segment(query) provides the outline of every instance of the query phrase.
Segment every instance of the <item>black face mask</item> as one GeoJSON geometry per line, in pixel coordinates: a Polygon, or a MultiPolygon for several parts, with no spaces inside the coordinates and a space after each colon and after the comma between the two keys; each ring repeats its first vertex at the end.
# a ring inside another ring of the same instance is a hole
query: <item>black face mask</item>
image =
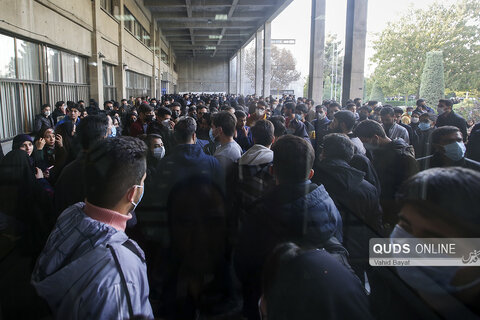
{"type": "Polygon", "coordinates": [[[154,115],[146,115],[146,122],[152,122],[154,119],[154,115]]]}
{"type": "Polygon", "coordinates": [[[180,113],[178,111],[174,111],[172,114],[172,118],[175,119],[179,117],[180,113]]]}
{"type": "Polygon", "coordinates": [[[363,114],[360,114],[359,116],[359,120],[366,120],[367,119],[367,115],[363,114]]]}

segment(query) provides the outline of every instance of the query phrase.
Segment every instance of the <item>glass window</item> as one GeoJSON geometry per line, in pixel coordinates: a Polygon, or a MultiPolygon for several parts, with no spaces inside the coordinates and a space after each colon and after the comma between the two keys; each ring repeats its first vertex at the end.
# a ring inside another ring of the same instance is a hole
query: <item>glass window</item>
{"type": "Polygon", "coordinates": [[[0,42],[2,45],[0,52],[0,78],[16,78],[15,55],[15,51],[14,38],[3,35],[0,35],[0,42]]]}
{"type": "Polygon", "coordinates": [[[162,50],[161,51],[161,61],[168,65],[169,65],[168,59],[168,55],[162,50]]]}
{"type": "Polygon", "coordinates": [[[114,68],[112,65],[104,64],[103,65],[103,84],[106,86],[114,86],[114,68]]]}
{"type": "Polygon", "coordinates": [[[50,81],[57,82],[61,82],[61,65],[60,52],[57,50],[48,47],[47,51],[48,73],[48,80],[50,81]]]}
{"type": "Polygon", "coordinates": [[[16,39],[18,74],[18,79],[36,80],[40,80],[40,69],[39,48],[38,44],[16,39]]]}
{"type": "Polygon", "coordinates": [[[87,59],[80,57],[74,57],[75,65],[75,71],[76,83],[80,83],[84,84],[87,83],[87,59]]]}
{"type": "Polygon", "coordinates": [[[125,28],[129,30],[129,31],[133,33],[133,30],[134,18],[130,11],[125,7],[124,8],[124,15],[123,19],[124,19],[125,28]]]}
{"type": "Polygon", "coordinates": [[[75,83],[75,59],[76,57],[74,55],[63,52],[62,51],[61,57],[62,55],[62,82],[67,83],[75,83]]]}
{"type": "Polygon", "coordinates": [[[112,0],[100,0],[100,6],[105,10],[111,14],[113,14],[113,9],[112,0]]]}

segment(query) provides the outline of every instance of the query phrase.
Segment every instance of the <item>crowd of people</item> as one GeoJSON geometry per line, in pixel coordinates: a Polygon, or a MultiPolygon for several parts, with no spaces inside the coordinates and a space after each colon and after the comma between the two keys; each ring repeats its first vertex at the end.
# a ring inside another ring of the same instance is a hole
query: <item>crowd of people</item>
{"type": "Polygon", "coordinates": [[[342,105],[334,100],[315,104],[314,100],[285,95],[279,98],[220,94],[171,94],[157,98],[141,97],[105,102],[101,109],[95,101],[58,101],[54,107],[44,104],[35,119],[32,132],[14,136],[11,150],[0,158],[0,319],[154,319],[340,319],[475,318],[480,316],[480,272],[477,267],[445,268],[370,267],[369,262],[369,240],[373,238],[479,238],[480,222],[480,126],[469,123],[453,110],[453,100],[440,100],[434,109],[420,98],[415,107],[399,108],[357,98],[342,105]]]}

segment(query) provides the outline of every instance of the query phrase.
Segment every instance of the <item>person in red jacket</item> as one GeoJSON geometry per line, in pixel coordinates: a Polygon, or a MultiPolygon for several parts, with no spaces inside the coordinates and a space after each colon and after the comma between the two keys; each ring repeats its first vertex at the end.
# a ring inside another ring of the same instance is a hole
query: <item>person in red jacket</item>
{"type": "Polygon", "coordinates": [[[135,122],[131,124],[130,130],[130,134],[132,137],[136,137],[142,134],[146,134],[148,125],[148,123],[152,122],[155,118],[154,111],[152,107],[150,105],[146,104],[141,104],[138,109],[138,118],[135,122]]]}

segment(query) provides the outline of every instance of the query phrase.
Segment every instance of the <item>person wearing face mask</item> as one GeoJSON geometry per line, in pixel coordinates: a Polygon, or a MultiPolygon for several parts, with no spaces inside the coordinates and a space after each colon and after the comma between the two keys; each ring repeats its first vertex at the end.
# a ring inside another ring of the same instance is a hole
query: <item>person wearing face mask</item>
{"type": "Polygon", "coordinates": [[[329,133],[329,127],[331,120],[327,118],[327,108],[323,105],[318,105],[315,107],[316,113],[316,118],[311,122],[315,129],[310,136],[311,141],[317,156],[320,152],[319,147],[320,146],[324,136],[329,133]]]}
{"type": "Polygon", "coordinates": [[[32,130],[36,133],[40,133],[43,127],[44,128],[54,128],[55,124],[53,119],[51,115],[51,106],[48,104],[44,104],[41,108],[41,113],[35,116],[34,125],[34,130],[32,130]]]}
{"type": "Polygon", "coordinates": [[[461,133],[463,137],[463,141],[466,142],[467,138],[467,127],[466,120],[461,116],[453,111],[453,101],[445,99],[440,99],[437,107],[438,113],[438,117],[436,125],[437,127],[450,126],[454,126],[458,128],[461,133]]]}
{"type": "Polygon", "coordinates": [[[158,134],[147,134],[145,142],[148,148],[147,159],[147,180],[149,179],[148,177],[153,177],[160,161],[164,158],[165,154],[165,148],[162,140],[162,136],[158,134]]]}
{"type": "MultiPolygon", "coordinates": [[[[476,238],[480,237],[480,221],[477,208],[480,208],[480,172],[458,167],[450,168],[435,168],[422,171],[406,181],[397,194],[397,199],[401,206],[399,215],[400,219],[390,237],[392,241],[398,243],[398,238],[476,238]]],[[[477,319],[480,315],[480,268],[471,266],[459,267],[418,266],[416,267],[396,267],[398,274],[403,281],[417,292],[427,304],[435,310],[439,316],[445,319],[477,319]]]]}
{"type": "Polygon", "coordinates": [[[376,171],[380,182],[380,202],[384,211],[383,221],[387,224],[384,229],[390,230],[397,221],[398,208],[395,199],[395,195],[402,183],[408,178],[418,172],[417,160],[415,160],[413,147],[408,145],[404,140],[400,139],[391,140],[386,134],[381,124],[373,120],[364,120],[357,125],[353,132],[363,143],[367,150],[367,154],[371,160],[376,171]]]}
{"type": "Polygon", "coordinates": [[[465,153],[466,149],[461,132],[457,127],[451,126],[445,126],[434,129],[431,135],[431,144],[434,150],[434,154],[421,158],[417,159],[422,170],[437,167],[449,167],[454,166],[467,168],[480,171],[480,163],[465,157],[465,153]]]}
{"type": "Polygon", "coordinates": [[[173,102],[168,106],[170,109],[172,113],[171,118],[175,123],[179,121],[178,120],[181,114],[181,104],[177,102],[173,102]]]}
{"type": "Polygon", "coordinates": [[[348,136],[354,145],[355,147],[355,153],[358,154],[365,155],[366,151],[363,144],[358,137],[354,137],[352,130],[355,124],[355,118],[352,112],[347,110],[341,110],[334,114],[334,120],[330,123],[329,128],[330,132],[337,133],[342,133],[348,136]]]}
{"type": "Polygon", "coordinates": [[[418,143],[414,146],[416,159],[428,156],[433,152],[432,147],[430,142],[430,138],[431,134],[435,128],[436,119],[437,119],[436,115],[429,113],[423,113],[417,117],[415,110],[412,116],[412,120],[416,119],[418,120],[417,124],[414,128],[415,132],[418,137],[418,143]]]}
{"type": "Polygon", "coordinates": [[[310,123],[312,122],[307,121],[307,115],[309,114],[309,110],[305,104],[297,104],[295,110],[295,118],[299,121],[300,121],[305,124],[306,129],[309,136],[311,136],[311,134],[315,129],[315,127],[310,123]]]}
{"type": "Polygon", "coordinates": [[[412,114],[410,118],[410,125],[413,131],[417,132],[419,122],[420,122],[419,118],[422,113],[415,110],[416,111],[412,111],[412,114]]]}
{"type": "Polygon", "coordinates": [[[60,216],[43,250],[38,259],[32,275],[32,283],[39,295],[47,301],[56,318],[69,319],[132,318],[136,315],[142,315],[149,319],[153,319],[153,312],[148,298],[149,290],[144,252],[125,232],[126,224],[132,217],[132,213],[142,199],[146,174],[146,145],[138,139],[130,137],[119,137],[102,140],[89,149],[85,156],[84,168],[86,197],[84,202],[77,203],[67,208],[60,216]]]}
{"type": "Polygon", "coordinates": [[[246,122],[246,126],[250,127],[254,126],[256,121],[260,120],[264,120],[267,118],[266,114],[267,104],[263,101],[259,101],[256,105],[254,112],[249,115],[246,122]]]}
{"type": "Polygon", "coordinates": [[[154,120],[155,119],[155,115],[153,109],[150,105],[146,104],[141,104],[139,108],[138,109],[138,118],[135,122],[131,124],[130,128],[130,132],[129,132],[132,137],[137,137],[138,135],[145,134],[147,131],[148,124],[154,120]]]}

